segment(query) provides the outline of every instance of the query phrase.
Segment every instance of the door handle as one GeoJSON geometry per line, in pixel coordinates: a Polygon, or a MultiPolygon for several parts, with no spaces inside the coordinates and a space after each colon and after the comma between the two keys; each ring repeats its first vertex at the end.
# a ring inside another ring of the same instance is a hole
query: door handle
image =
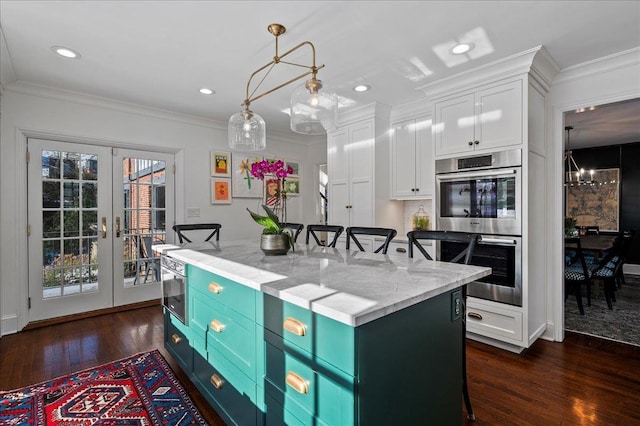
{"type": "Polygon", "coordinates": [[[115,230],[116,238],[119,238],[121,233],[120,224],[120,217],[116,217],[115,226],[115,230]]]}
{"type": "Polygon", "coordinates": [[[106,222],[107,218],[106,217],[102,217],[101,220],[101,234],[102,238],[106,238],[107,234],[107,226],[106,222]]]}

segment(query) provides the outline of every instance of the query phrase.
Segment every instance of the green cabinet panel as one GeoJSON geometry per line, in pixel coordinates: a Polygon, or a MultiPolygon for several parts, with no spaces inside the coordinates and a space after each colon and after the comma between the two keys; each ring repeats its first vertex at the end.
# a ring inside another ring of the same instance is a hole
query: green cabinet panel
{"type": "Polygon", "coordinates": [[[303,360],[298,359],[293,355],[267,343],[266,348],[266,362],[267,376],[265,382],[265,392],[287,411],[300,419],[309,418],[315,418],[330,425],[349,425],[354,423],[354,389],[351,384],[332,380],[327,376],[319,373],[313,369],[303,360]],[[296,382],[301,384],[304,389],[294,387],[296,382]]]}
{"type": "Polygon", "coordinates": [[[196,353],[194,357],[194,367],[193,376],[197,384],[209,401],[213,400],[215,409],[224,419],[227,424],[238,425],[255,425],[257,420],[257,411],[255,405],[256,388],[255,384],[246,378],[243,378],[241,373],[227,375],[196,353]]]}
{"type": "Polygon", "coordinates": [[[164,323],[164,336],[165,346],[185,372],[190,373],[192,366],[193,359],[192,356],[192,351],[189,340],[185,334],[176,325],[176,323],[181,324],[178,319],[165,310],[164,323]]]}
{"type": "Polygon", "coordinates": [[[281,300],[269,295],[264,295],[264,327],[284,339],[285,345],[294,345],[308,353],[309,357],[314,359],[319,358],[351,375],[355,373],[355,328],[312,312],[306,309],[281,300]],[[297,335],[284,328],[284,324],[287,319],[296,321],[303,325],[305,331],[303,336],[297,335]]]}
{"type": "Polygon", "coordinates": [[[314,417],[305,412],[301,413],[306,417],[301,418],[297,417],[277,402],[274,398],[267,394],[266,399],[267,410],[265,416],[265,421],[267,426],[296,426],[305,425],[330,426],[321,420],[314,417]]]}
{"type": "Polygon", "coordinates": [[[357,346],[359,425],[414,425],[427,423],[437,425],[460,425],[462,421],[462,354],[463,342],[461,317],[452,316],[452,291],[401,310],[357,328],[357,346]]]}
{"type": "Polygon", "coordinates": [[[256,315],[256,296],[257,292],[253,289],[213,273],[198,268],[191,265],[187,265],[188,286],[190,290],[197,290],[204,294],[210,294],[213,299],[237,311],[243,315],[255,321],[256,315]],[[217,293],[211,290],[216,289],[217,293]]]}

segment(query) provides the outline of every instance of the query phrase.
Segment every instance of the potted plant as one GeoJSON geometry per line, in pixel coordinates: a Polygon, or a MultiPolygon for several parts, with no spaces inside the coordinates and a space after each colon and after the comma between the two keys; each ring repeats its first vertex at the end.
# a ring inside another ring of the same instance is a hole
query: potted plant
{"type": "Polygon", "coordinates": [[[293,230],[282,226],[276,214],[267,205],[261,205],[267,214],[266,216],[262,216],[247,209],[254,221],[264,227],[261,236],[260,249],[267,255],[279,255],[286,254],[291,249],[295,251],[294,237],[293,230]]]}

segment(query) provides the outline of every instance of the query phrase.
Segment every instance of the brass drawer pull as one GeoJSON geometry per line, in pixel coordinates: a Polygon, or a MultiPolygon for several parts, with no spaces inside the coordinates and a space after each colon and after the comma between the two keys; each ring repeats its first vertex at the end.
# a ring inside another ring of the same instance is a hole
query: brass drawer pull
{"type": "Polygon", "coordinates": [[[301,394],[307,394],[309,389],[308,390],[308,385],[306,380],[305,380],[300,376],[292,371],[288,371],[286,378],[287,385],[297,392],[301,394]]]}
{"type": "Polygon", "coordinates": [[[470,312],[466,315],[469,317],[477,320],[481,320],[484,318],[478,313],[474,312],[470,312]]]}
{"type": "Polygon", "coordinates": [[[400,253],[406,253],[407,251],[406,249],[402,247],[398,247],[397,249],[396,247],[396,251],[400,253]]]}
{"type": "Polygon", "coordinates": [[[210,323],[210,328],[214,331],[218,333],[221,333],[224,329],[225,327],[226,326],[217,320],[212,320],[210,323]]]}
{"type": "Polygon", "coordinates": [[[296,319],[288,316],[285,320],[283,325],[284,329],[296,335],[301,336],[305,336],[306,332],[306,328],[304,324],[300,321],[296,319]]]}
{"type": "Polygon", "coordinates": [[[219,294],[222,292],[223,288],[222,286],[217,283],[213,282],[211,282],[208,287],[209,291],[215,294],[219,294]]]}
{"type": "Polygon", "coordinates": [[[182,338],[178,335],[174,333],[171,337],[173,343],[177,345],[178,344],[182,341],[182,338]]]}
{"type": "Polygon", "coordinates": [[[220,378],[217,374],[213,374],[210,378],[210,382],[216,389],[220,389],[223,385],[224,382],[222,378],[220,378]]]}

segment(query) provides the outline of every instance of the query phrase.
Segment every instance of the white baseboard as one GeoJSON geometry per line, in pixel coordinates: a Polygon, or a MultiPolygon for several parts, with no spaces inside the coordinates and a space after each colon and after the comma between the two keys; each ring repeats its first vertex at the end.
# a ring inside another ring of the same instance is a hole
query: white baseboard
{"type": "Polygon", "coordinates": [[[631,264],[625,263],[623,267],[623,270],[625,274],[638,275],[640,275],[640,265],[636,264],[631,264]]]}
{"type": "Polygon", "coordinates": [[[3,335],[13,334],[18,332],[18,320],[17,315],[10,315],[2,317],[0,325],[0,335],[5,336],[3,335]]]}

